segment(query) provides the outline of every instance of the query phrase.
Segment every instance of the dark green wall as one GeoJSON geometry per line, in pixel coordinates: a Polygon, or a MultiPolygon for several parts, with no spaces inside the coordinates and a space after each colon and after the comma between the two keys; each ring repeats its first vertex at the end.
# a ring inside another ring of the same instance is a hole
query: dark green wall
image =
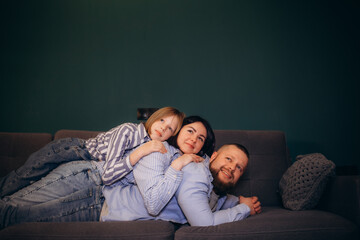
{"type": "Polygon", "coordinates": [[[176,106],[188,115],[197,114],[207,118],[215,129],[281,130],[286,132],[292,158],[303,153],[320,152],[339,165],[359,165],[359,158],[356,150],[359,145],[359,96],[356,82],[360,79],[359,40],[359,1],[315,1],[311,0],[287,1],[250,0],[158,1],[135,0],[91,1],[70,0],[18,1],[1,1],[0,13],[1,41],[1,131],[22,132],[54,132],[59,129],[107,130],[123,122],[136,122],[136,111],[138,107],[176,106]]]}

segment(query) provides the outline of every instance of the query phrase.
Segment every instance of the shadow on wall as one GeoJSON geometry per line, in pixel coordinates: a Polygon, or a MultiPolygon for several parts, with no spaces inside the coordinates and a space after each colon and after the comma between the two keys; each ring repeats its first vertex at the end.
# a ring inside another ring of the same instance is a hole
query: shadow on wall
{"type": "Polygon", "coordinates": [[[336,162],[336,159],[329,159],[325,152],[321,146],[315,143],[308,142],[294,141],[288,141],[288,144],[291,157],[291,161],[294,162],[296,161],[296,156],[301,155],[312,153],[321,153],[327,158],[332,161],[336,164],[336,174],[339,175],[358,175],[359,173],[358,166],[356,165],[341,165],[336,162]]]}
{"type": "Polygon", "coordinates": [[[325,156],[327,155],[323,152],[320,151],[322,151],[322,147],[318,144],[310,142],[298,141],[289,141],[288,139],[288,144],[292,162],[293,162],[296,160],[296,156],[301,155],[313,153],[321,153],[325,156]]]}

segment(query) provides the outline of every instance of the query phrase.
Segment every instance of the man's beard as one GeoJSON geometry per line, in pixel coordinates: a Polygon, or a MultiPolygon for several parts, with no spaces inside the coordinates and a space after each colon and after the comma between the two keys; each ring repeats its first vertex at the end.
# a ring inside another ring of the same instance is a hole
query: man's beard
{"type": "Polygon", "coordinates": [[[215,169],[211,167],[211,163],[210,166],[210,170],[212,174],[213,178],[212,185],[213,183],[213,189],[216,194],[222,196],[226,195],[234,186],[234,184],[230,182],[228,183],[223,183],[219,178],[219,173],[221,169],[215,169]]]}

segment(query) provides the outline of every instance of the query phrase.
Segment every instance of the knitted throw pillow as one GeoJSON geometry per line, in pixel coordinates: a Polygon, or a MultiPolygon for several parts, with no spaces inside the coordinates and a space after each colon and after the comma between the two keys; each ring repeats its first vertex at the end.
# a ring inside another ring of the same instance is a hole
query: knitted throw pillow
{"type": "Polygon", "coordinates": [[[289,167],[280,180],[279,187],[280,193],[284,207],[293,210],[304,210],[314,208],[317,204],[324,190],[329,177],[335,175],[335,165],[331,160],[327,160],[325,156],[319,153],[312,153],[314,154],[301,155],[297,156],[295,162],[289,167]]]}

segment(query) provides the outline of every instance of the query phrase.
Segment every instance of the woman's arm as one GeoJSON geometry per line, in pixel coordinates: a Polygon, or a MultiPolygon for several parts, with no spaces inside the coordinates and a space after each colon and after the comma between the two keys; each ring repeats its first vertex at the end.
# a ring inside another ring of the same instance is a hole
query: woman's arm
{"type": "Polygon", "coordinates": [[[171,146],[167,142],[163,142],[164,146],[166,146],[167,152],[163,154],[155,152],[143,157],[134,168],[134,174],[135,180],[142,195],[144,200],[144,202],[149,214],[157,216],[174,195],[182,180],[182,173],[181,169],[189,163],[192,162],[199,162],[204,160],[203,158],[194,154],[185,154],[180,156],[180,154],[178,150],[171,146]]]}
{"type": "Polygon", "coordinates": [[[150,215],[156,216],[171,199],[181,182],[183,173],[169,166],[174,158],[175,160],[179,155],[175,149],[170,147],[167,143],[164,143],[168,151],[164,154],[156,152],[150,154],[142,158],[134,168],[134,176],[139,189],[143,197],[145,205],[150,215]]]}
{"type": "Polygon", "coordinates": [[[158,215],[161,211],[174,195],[182,180],[183,172],[172,167],[173,160],[178,158],[180,155],[179,151],[171,146],[166,142],[164,142],[167,152],[163,154],[156,152],[150,154],[142,158],[134,168],[134,175],[136,183],[143,197],[145,205],[149,214],[154,216],[158,215]]]}

